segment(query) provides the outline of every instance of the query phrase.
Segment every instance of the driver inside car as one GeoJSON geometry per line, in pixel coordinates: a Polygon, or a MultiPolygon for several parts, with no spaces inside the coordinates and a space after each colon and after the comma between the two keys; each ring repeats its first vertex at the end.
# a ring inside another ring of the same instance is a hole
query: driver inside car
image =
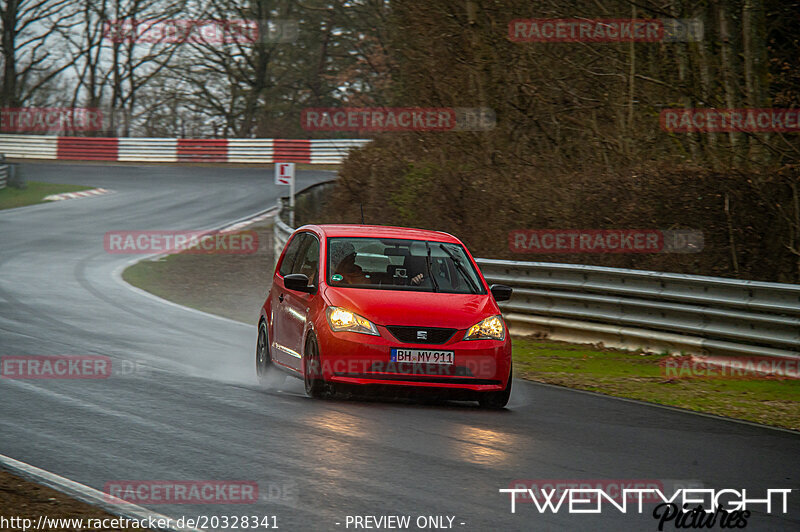
{"type": "Polygon", "coordinates": [[[355,263],[357,253],[352,243],[348,242],[336,242],[332,245],[331,252],[331,264],[336,265],[334,268],[335,275],[340,275],[344,284],[370,284],[370,280],[368,276],[364,274],[362,268],[355,263]]]}
{"type": "Polygon", "coordinates": [[[419,286],[427,276],[427,265],[424,258],[410,256],[405,259],[405,265],[408,270],[409,281],[410,285],[419,286]]]}

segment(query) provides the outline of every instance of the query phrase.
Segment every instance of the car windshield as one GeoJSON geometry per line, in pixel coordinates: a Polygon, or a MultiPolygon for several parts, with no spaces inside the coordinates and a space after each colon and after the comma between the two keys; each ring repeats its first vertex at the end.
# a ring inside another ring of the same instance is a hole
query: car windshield
{"type": "Polygon", "coordinates": [[[480,277],[463,247],[457,244],[420,240],[364,238],[329,238],[328,243],[328,256],[327,281],[330,286],[343,287],[469,294],[485,293],[480,277]]]}

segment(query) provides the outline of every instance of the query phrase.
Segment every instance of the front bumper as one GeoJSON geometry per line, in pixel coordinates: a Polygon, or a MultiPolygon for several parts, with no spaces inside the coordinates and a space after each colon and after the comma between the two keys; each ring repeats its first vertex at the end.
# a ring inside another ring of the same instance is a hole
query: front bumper
{"type": "Polygon", "coordinates": [[[327,382],[356,385],[403,386],[407,387],[464,390],[480,392],[505,390],[511,365],[511,344],[507,335],[504,341],[492,340],[462,340],[467,330],[458,330],[450,340],[442,344],[405,343],[398,341],[384,326],[377,326],[381,336],[375,336],[349,332],[333,333],[325,323],[317,333],[321,355],[323,377],[327,382]],[[391,361],[391,348],[454,351],[454,365],[432,364],[417,364],[391,361]]]}

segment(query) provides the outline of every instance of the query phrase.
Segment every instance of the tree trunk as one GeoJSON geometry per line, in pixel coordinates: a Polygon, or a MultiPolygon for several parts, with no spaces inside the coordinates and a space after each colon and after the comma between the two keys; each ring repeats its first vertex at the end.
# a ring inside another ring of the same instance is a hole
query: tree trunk
{"type": "Polygon", "coordinates": [[[5,9],[0,12],[2,19],[2,51],[4,67],[2,84],[0,86],[0,107],[19,107],[20,103],[18,100],[17,88],[16,57],[16,29],[18,13],[18,0],[7,0],[5,9]]]}
{"type": "MultiPolygon", "coordinates": [[[[725,104],[728,109],[736,109],[738,99],[736,93],[734,76],[735,70],[733,61],[735,56],[732,42],[732,38],[729,26],[729,0],[715,0],[714,2],[721,44],[721,71],[725,97],[725,104]]],[[[730,143],[734,156],[738,155],[738,133],[730,132],[729,137],[730,143]]]]}
{"type": "MultiPolygon", "coordinates": [[[[710,107],[712,100],[712,76],[709,55],[708,42],[709,38],[708,33],[705,38],[700,42],[691,44],[696,50],[698,72],[700,83],[700,94],[701,98],[700,107],[710,107]]],[[[707,133],[705,145],[707,157],[715,167],[719,167],[719,159],[717,151],[718,141],[718,137],[716,133],[707,133]]],[[[708,22],[711,18],[707,9],[702,19],[704,23],[704,28],[710,28],[708,22]]]]}
{"type": "MultiPolygon", "coordinates": [[[[743,5],[742,20],[744,72],[748,106],[752,108],[760,108],[764,106],[765,101],[767,77],[767,64],[766,33],[764,11],[762,0],[745,0],[743,5]]],[[[764,153],[760,139],[750,138],[749,160],[754,161],[761,159],[764,153]]]]}

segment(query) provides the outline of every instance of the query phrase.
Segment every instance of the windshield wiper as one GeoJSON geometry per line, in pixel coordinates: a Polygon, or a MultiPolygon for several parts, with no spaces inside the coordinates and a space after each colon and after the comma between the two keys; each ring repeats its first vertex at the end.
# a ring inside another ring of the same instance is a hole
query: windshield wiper
{"type": "Polygon", "coordinates": [[[439,288],[438,283],[435,278],[432,272],[431,261],[431,249],[429,244],[426,240],[427,255],[426,260],[426,265],[428,274],[432,282],[434,288],[434,292],[439,292],[439,288]]]}
{"type": "Polygon", "coordinates": [[[470,286],[472,293],[479,293],[479,290],[470,276],[468,272],[461,262],[452,252],[452,251],[445,247],[444,244],[439,244],[439,246],[453,261],[457,268],[470,286]]]}

